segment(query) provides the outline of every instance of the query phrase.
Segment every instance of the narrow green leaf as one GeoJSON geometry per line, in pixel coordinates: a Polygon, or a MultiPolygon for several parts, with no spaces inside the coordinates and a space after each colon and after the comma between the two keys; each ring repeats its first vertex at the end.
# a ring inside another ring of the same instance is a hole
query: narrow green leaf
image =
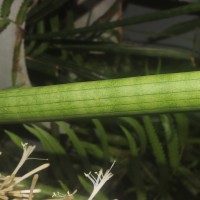
{"type": "Polygon", "coordinates": [[[87,152],[87,154],[90,154],[99,159],[104,159],[104,155],[103,151],[99,148],[100,147],[94,144],[92,144],[88,142],[82,141],[82,145],[87,152]]]}
{"type": "Polygon", "coordinates": [[[183,151],[184,147],[186,146],[188,141],[189,127],[189,122],[188,118],[185,114],[181,113],[173,115],[175,116],[175,118],[177,126],[178,137],[180,142],[181,151],[183,151]]]}
{"type": "Polygon", "coordinates": [[[45,18],[48,15],[52,13],[59,8],[65,4],[68,0],[57,1],[53,0],[47,0],[49,1],[45,1],[39,2],[41,3],[37,5],[37,9],[33,9],[30,13],[28,17],[28,23],[34,23],[40,21],[40,20],[45,18]]]}
{"type": "MultiPolygon", "coordinates": [[[[47,48],[49,45],[47,42],[41,42],[43,43],[39,43],[41,44],[37,46],[31,54],[31,56],[36,57],[43,53],[44,53],[44,52],[47,48]]],[[[44,33],[45,31],[45,23],[42,19],[38,24],[37,22],[37,33],[44,33]]]]}
{"type": "Polygon", "coordinates": [[[0,16],[3,18],[6,17],[8,17],[10,13],[11,6],[14,1],[15,0],[4,0],[1,6],[0,16]]]}
{"type": "Polygon", "coordinates": [[[27,15],[28,8],[31,6],[32,0],[24,0],[22,3],[18,12],[17,15],[15,22],[17,25],[21,25],[25,22],[27,15]]]}
{"type": "Polygon", "coordinates": [[[8,18],[4,18],[0,19],[0,33],[9,25],[10,21],[8,18]]]}
{"type": "MultiPolygon", "coordinates": [[[[171,17],[185,14],[190,13],[196,12],[200,10],[200,3],[193,3],[185,6],[181,6],[177,8],[168,9],[163,11],[158,11],[149,13],[139,16],[135,16],[128,18],[127,18],[120,20],[112,21],[112,22],[95,25],[87,26],[89,27],[78,28],[71,31],[62,33],[62,35],[66,37],[70,35],[87,33],[92,32],[100,31],[104,31],[110,29],[112,29],[118,27],[125,26],[142,23],[157,20],[171,17]]],[[[41,38],[50,37],[52,36],[51,32],[48,36],[41,35],[41,38]]]]}
{"type": "Polygon", "coordinates": [[[143,119],[146,131],[147,134],[152,148],[153,150],[154,155],[158,164],[162,165],[166,165],[166,157],[164,152],[163,149],[161,142],[160,142],[157,134],[149,116],[144,116],[143,119]]]}
{"type": "Polygon", "coordinates": [[[120,127],[124,134],[125,134],[129,144],[130,152],[133,157],[137,157],[138,155],[138,150],[135,139],[134,138],[128,130],[128,128],[127,130],[124,126],[120,125],[120,127]]]}
{"type": "Polygon", "coordinates": [[[5,131],[5,132],[14,143],[21,149],[23,149],[22,145],[23,139],[16,134],[10,131],[6,130],[5,131]]]}
{"type": "Polygon", "coordinates": [[[68,186],[60,180],[58,180],[58,182],[61,188],[67,193],[69,190],[68,186]]]}
{"type": "Polygon", "coordinates": [[[109,147],[107,134],[101,122],[98,119],[94,119],[92,120],[95,126],[98,133],[98,137],[100,140],[104,154],[104,159],[106,160],[110,160],[111,158],[109,147]]]}
{"type": "Polygon", "coordinates": [[[135,130],[138,135],[139,139],[139,141],[141,144],[141,153],[144,153],[146,151],[147,141],[147,140],[144,128],[143,127],[138,121],[138,120],[128,117],[121,117],[123,118],[119,118],[126,122],[135,130]]]}
{"type": "Polygon", "coordinates": [[[81,159],[82,163],[83,163],[85,168],[87,169],[89,166],[89,161],[87,153],[82,144],[82,143],[77,136],[73,129],[71,129],[69,125],[67,123],[63,122],[57,122],[57,123],[61,130],[64,130],[64,134],[66,134],[68,136],[72,143],[75,149],[79,155],[79,156],[81,159]]]}
{"type": "MultiPolygon", "coordinates": [[[[38,73],[55,78],[59,77],[58,76],[58,65],[55,64],[57,63],[52,62],[50,59],[51,56],[45,56],[34,58],[29,56],[29,57],[26,58],[26,62],[28,69],[30,69],[36,72],[40,72],[38,73]]],[[[33,47],[34,49],[34,46],[33,47]]]]}
{"type": "Polygon", "coordinates": [[[59,178],[63,180],[63,173],[65,173],[67,174],[70,181],[78,181],[76,173],[73,167],[72,163],[68,154],[65,150],[55,138],[46,131],[39,127],[35,125],[30,126],[26,125],[23,126],[28,130],[28,131],[39,139],[46,153],[47,152],[51,158],[51,165],[52,171],[55,176],[55,177],[59,178]],[[67,171],[66,169],[67,166],[67,171]]]}
{"type": "Polygon", "coordinates": [[[27,130],[38,138],[42,144],[44,149],[49,153],[55,154],[65,155],[66,153],[62,146],[61,146],[57,140],[46,131],[35,125],[30,126],[26,125],[23,126],[27,129],[27,130]]]}
{"type": "Polygon", "coordinates": [[[185,60],[192,59],[190,58],[196,54],[192,51],[178,48],[172,48],[145,47],[134,47],[129,45],[119,44],[101,44],[95,43],[92,45],[88,45],[90,44],[84,45],[85,44],[75,45],[71,45],[57,44],[53,45],[58,49],[74,50],[81,51],[79,50],[86,51],[92,51],[103,52],[119,54],[142,56],[155,57],[163,57],[168,58],[183,59],[185,60]]]}
{"type": "Polygon", "coordinates": [[[179,163],[179,144],[178,139],[177,132],[174,126],[173,121],[171,117],[167,115],[162,115],[161,117],[163,126],[164,128],[165,134],[167,145],[169,161],[170,166],[174,169],[176,169],[178,167],[179,163]]]}
{"type": "Polygon", "coordinates": [[[108,135],[108,141],[110,145],[112,145],[120,147],[121,145],[121,147],[128,146],[127,141],[125,137],[120,135],[108,135]]]}

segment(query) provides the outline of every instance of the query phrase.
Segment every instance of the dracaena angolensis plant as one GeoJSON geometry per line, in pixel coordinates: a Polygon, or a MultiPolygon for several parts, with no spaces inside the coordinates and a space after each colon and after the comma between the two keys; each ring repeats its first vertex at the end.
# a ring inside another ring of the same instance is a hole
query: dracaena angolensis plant
{"type": "Polygon", "coordinates": [[[157,75],[147,76],[99,81],[76,83],[50,86],[16,89],[0,91],[0,123],[25,122],[59,120],[70,118],[76,118],[104,116],[114,116],[146,114],[200,110],[200,72],[191,72],[157,75]]]}

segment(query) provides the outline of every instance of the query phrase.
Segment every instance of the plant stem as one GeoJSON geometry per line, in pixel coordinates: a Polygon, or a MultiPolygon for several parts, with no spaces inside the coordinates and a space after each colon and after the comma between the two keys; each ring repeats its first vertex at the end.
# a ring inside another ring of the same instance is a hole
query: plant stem
{"type": "Polygon", "coordinates": [[[62,120],[71,118],[94,117],[117,116],[160,113],[173,112],[200,110],[200,72],[186,72],[184,73],[179,73],[147,76],[99,81],[84,82],[49,86],[38,87],[6,90],[0,91],[0,123],[29,122],[38,121],[62,120]]]}

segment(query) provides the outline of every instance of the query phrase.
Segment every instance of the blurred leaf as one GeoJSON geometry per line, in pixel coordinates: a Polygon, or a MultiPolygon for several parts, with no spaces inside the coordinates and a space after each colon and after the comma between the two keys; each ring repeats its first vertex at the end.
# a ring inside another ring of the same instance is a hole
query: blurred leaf
{"type": "Polygon", "coordinates": [[[64,155],[66,154],[65,150],[63,148],[56,139],[47,132],[39,127],[35,125],[30,126],[26,125],[23,126],[27,129],[27,130],[38,138],[42,144],[44,148],[48,153],[64,155]]]}
{"type": "Polygon", "coordinates": [[[29,132],[37,137],[40,141],[44,149],[49,155],[51,158],[51,168],[53,169],[53,173],[57,176],[58,180],[59,178],[63,180],[64,178],[63,172],[62,170],[64,169],[66,174],[69,176],[69,180],[73,181],[73,182],[77,181],[77,176],[74,169],[69,156],[67,152],[65,150],[55,138],[46,131],[39,127],[35,125],[30,126],[26,125],[24,125],[25,129],[29,131],[29,132]],[[60,164],[61,166],[58,165],[60,164]],[[67,166],[67,171],[66,169],[67,166]]]}
{"type": "Polygon", "coordinates": [[[85,169],[89,168],[89,162],[87,153],[84,148],[81,141],[79,139],[76,134],[73,130],[73,129],[70,128],[69,124],[62,122],[57,122],[57,123],[61,130],[64,130],[64,134],[66,134],[69,138],[71,141],[73,145],[73,146],[77,152],[79,157],[81,160],[83,164],[85,169]]]}
{"type": "MultiPolygon", "coordinates": [[[[36,48],[32,51],[31,56],[35,57],[43,53],[44,53],[44,51],[48,48],[49,44],[45,42],[40,43],[37,47],[38,48],[36,48]]],[[[45,27],[44,21],[41,20],[38,24],[37,22],[37,32],[40,33],[44,33],[45,29],[44,25],[45,27]]]]}
{"type": "Polygon", "coordinates": [[[181,150],[182,152],[185,146],[186,146],[188,141],[189,127],[189,122],[188,118],[185,114],[181,113],[177,114],[174,114],[177,125],[177,129],[179,141],[180,143],[181,150]]]}
{"type": "Polygon", "coordinates": [[[23,138],[20,137],[14,133],[10,131],[6,130],[5,131],[5,132],[9,137],[17,146],[18,148],[23,149],[22,145],[23,141],[23,138]]]}
{"type": "MultiPolygon", "coordinates": [[[[56,33],[43,34],[36,36],[39,38],[50,38],[54,36],[62,36],[60,37],[67,36],[77,34],[81,34],[96,31],[103,31],[114,28],[119,27],[125,26],[147,22],[156,20],[161,19],[172,17],[189,13],[193,13],[199,11],[200,9],[200,3],[193,3],[185,6],[181,6],[177,8],[167,9],[169,10],[159,11],[155,12],[146,14],[140,16],[136,16],[128,18],[123,19],[121,20],[117,20],[112,22],[95,25],[87,26],[89,27],[78,28],[68,32],[59,33],[55,34],[56,33]]],[[[28,37],[34,39],[34,38],[33,34],[32,36],[30,36],[28,37]]]]}
{"type": "Polygon", "coordinates": [[[120,127],[124,134],[125,134],[129,144],[130,152],[131,153],[133,157],[137,157],[138,155],[138,151],[135,139],[134,138],[131,134],[125,127],[120,125],[120,127]]]}
{"type": "Polygon", "coordinates": [[[143,127],[137,120],[129,117],[121,117],[123,118],[119,118],[126,122],[135,130],[138,135],[139,139],[139,141],[141,144],[141,153],[144,153],[146,151],[147,141],[147,140],[144,128],[143,127]]]}
{"type": "Polygon", "coordinates": [[[151,146],[153,150],[154,155],[158,164],[162,165],[166,165],[166,158],[165,154],[163,150],[163,147],[160,141],[159,140],[158,136],[153,125],[149,116],[143,116],[144,125],[146,130],[146,132],[148,136],[151,146]]]}
{"type": "Polygon", "coordinates": [[[161,117],[165,133],[166,140],[168,152],[169,161],[170,165],[173,169],[177,169],[177,166],[178,168],[180,157],[179,159],[180,154],[179,152],[180,148],[179,146],[178,135],[176,130],[173,124],[173,122],[172,118],[168,115],[162,115],[161,117]]]}
{"type": "Polygon", "coordinates": [[[120,54],[133,55],[140,56],[159,57],[171,58],[182,59],[186,60],[185,59],[189,60],[195,55],[193,51],[175,48],[161,48],[155,47],[157,48],[145,47],[136,47],[128,45],[110,44],[95,44],[91,45],[90,44],[84,45],[80,45],[82,44],[76,45],[55,45],[56,48],[61,49],[73,50],[96,51],[100,53],[106,53],[104,52],[115,54],[120,54]]]}
{"type": "Polygon", "coordinates": [[[17,16],[15,22],[17,25],[22,25],[24,23],[27,16],[27,13],[28,9],[31,5],[32,0],[27,0],[23,1],[19,10],[17,14],[17,16]]]}
{"type": "Polygon", "coordinates": [[[90,154],[94,156],[94,157],[102,160],[103,158],[104,160],[104,153],[100,148],[100,147],[94,144],[88,142],[82,141],[82,145],[87,152],[88,156],[90,154]]]}
{"type": "Polygon", "coordinates": [[[112,159],[111,158],[109,147],[107,134],[101,122],[97,119],[94,119],[92,120],[96,128],[98,135],[98,137],[101,143],[103,151],[103,158],[108,161],[112,159]]]}
{"type": "Polygon", "coordinates": [[[0,19],[0,33],[9,25],[10,21],[8,18],[4,18],[0,19]]]}
{"type": "Polygon", "coordinates": [[[37,22],[54,12],[60,7],[61,7],[69,1],[67,0],[59,0],[61,1],[47,0],[49,1],[45,1],[39,2],[41,3],[37,5],[37,7],[32,10],[31,11],[28,16],[28,23],[33,23],[37,22]]]}
{"type": "Polygon", "coordinates": [[[9,16],[12,4],[14,1],[15,0],[3,0],[3,2],[1,6],[0,15],[0,17],[5,18],[9,16]]]}

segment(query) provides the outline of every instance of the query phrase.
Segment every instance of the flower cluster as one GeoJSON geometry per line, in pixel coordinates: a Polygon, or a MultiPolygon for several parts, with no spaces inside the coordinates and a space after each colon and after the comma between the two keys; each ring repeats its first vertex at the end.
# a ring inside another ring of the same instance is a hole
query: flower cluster
{"type": "Polygon", "coordinates": [[[90,171],[87,175],[85,172],[85,176],[93,183],[93,191],[90,196],[88,200],[92,200],[96,195],[102,187],[102,186],[114,175],[110,172],[115,163],[115,160],[108,171],[107,169],[104,175],[103,172],[103,171],[101,168],[99,172],[95,172],[95,175],[93,175],[90,171]],[[95,176],[96,174],[96,178],[95,176]]]}
{"type": "Polygon", "coordinates": [[[0,200],[16,199],[21,200],[32,200],[34,194],[40,192],[40,190],[39,189],[35,189],[36,181],[37,183],[38,176],[36,173],[48,167],[50,163],[46,163],[36,168],[20,177],[17,177],[17,173],[29,157],[35,148],[35,146],[31,146],[26,143],[21,145],[23,146],[23,154],[20,160],[20,161],[15,169],[12,173],[11,175],[5,177],[3,176],[0,177],[0,200]],[[31,176],[34,175],[30,189],[24,189],[24,187],[25,186],[21,185],[21,182],[31,176]]]}

